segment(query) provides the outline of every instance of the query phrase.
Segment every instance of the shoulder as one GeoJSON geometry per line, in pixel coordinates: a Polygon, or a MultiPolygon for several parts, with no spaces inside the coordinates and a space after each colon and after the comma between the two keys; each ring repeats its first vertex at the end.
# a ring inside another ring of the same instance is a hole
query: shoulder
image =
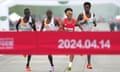
{"type": "Polygon", "coordinates": [[[24,20],[24,18],[22,17],[17,21],[19,22],[23,22],[24,20]]]}
{"type": "Polygon", "coordinates": [[[20,24],[21,20],[21,17],[16,23],[16,24],[20,24]]]}
{"type": "Polygon", "coordinates": [[[80,13],[79,16],[83,16],[83,13],[80,13]]]}
{"type": "Polygon", "coordinates": [[[67,22],[67,18],[64,18],[63,21],[64,23],[67,22]]]}
{"type": "Polygon", "coordinates": [[[77,21],[80,20],[84,19],[83,18],[83,13],[80,13],[78,16],[77,21]]]}
{"type": "Polygon", "coordinates": [[[35,21],[35,18],[31,16],[30,17],[32,21],[35,21]]]}
{"type": "Polygon", "coordinates": [[[67,18],[63,18],[61,21],[62,25],[63,24],[65,23],[65,19],[67,18]]]}
{"type": "Polygon", "coordinates": [[[79,18],[83,17],[83,13],[81,13],[78,15],[78,19],[79,18]]]}
{"type": "Polygon", "coordinates": [[[22,22],[20,21],[24,19],[21,18],[17,21],[20,22],[22,22]]]}
{"type": "Polygon", "coordinates": [[[77,20],[75,18],[71,18],[73,19],[71,20],[75,22],[77,20]]]}
{"type": "Polygon", "coordinates": [[[56,22],[59,21],[55,18],[51,18],[56,22]]]}

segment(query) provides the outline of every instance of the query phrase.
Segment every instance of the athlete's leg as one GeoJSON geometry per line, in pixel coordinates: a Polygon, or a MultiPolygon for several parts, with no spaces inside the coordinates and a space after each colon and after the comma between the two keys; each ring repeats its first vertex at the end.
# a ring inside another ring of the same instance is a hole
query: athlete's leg
{"type": "Polygon", "coordinates": [[[74,55],[70,55],[69,60],[70,58],[70,62],[73,62],[74,58],[74,55]]]}
{"type": "Polygon", "coordinates": [[[54,67],[53,60],[53,56],[52,55],[48,55],[49,63],[50,61],[51,69],[50,70],[54,72],[54,67]]]}
{"type": "Polygon", "coordinates": [[[48,55],[48,58],[51,66],[54,66],[53,62],[53,58],[52,55],[48,55]]]}
{"type": "Polygon", "coordinates": [[[88,64],[91,64],[91,56],[90,55],[86,56],[89,58],[87,58],[88,60],[88,64]]]}
{"type": "Polygon", "coordinates": [[[27,59],[26,70],[31,70],[30,67],[31,55],[28,55],[27,59]]]}
{"type": "Polygon", "coordinates": [[[74,55],[70,55],[69,57],[69,61],[68,70],[71,70],[72,68],[72,63],[74,59],[74,55]]]}
{"type": "Polygon", "coordinates": [[[88,69],[92,69],[91,60],[91,55],[87,55],[87,60],[88,62],[87,67],[88,69]]]}

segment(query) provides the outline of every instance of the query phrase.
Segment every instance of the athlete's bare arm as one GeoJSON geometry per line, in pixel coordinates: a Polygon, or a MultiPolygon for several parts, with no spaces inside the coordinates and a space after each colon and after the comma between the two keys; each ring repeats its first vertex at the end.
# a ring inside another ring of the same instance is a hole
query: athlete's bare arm
{"type": "Polygon", "coordinates": [[[78,24],[82,24],[81,25],[86,23],[88,21],[83,19],[83,14],[82,13],[80,14],[79,15],[77,19],[78,24]]]}
{"type": "Polygon", "coordinates": [[[75,24],[75,26],[78,26],[81,30],[82,32],[83,30],[82,25],[77,22],[79,21],[76,21],[75,24]]]}
{"type": "Polygon", "coordinates": [[[48,30],[50,30],[50,28],[46,19],[45,18],[42,22],[41,31],[45,28],[48,30]]]}
{"type": "MultiPolygon", "coordinates": [[[[95,28],[97,24],[96,25],[96,21],[94,18],[93,24],[94,24],[95,28]]],[[[95,19],[95,14],[93,14],[93,16],[95,19]]]]}
{"type": "Polygon", "coordinates": [[[20,18],[16,25],[16,30],[19,31],[19,25],[21,21],[21,20],[20,18]]]}
{"type": "Polygon", "coordinates": [[[32,24],[31,22],[33,30],[36,31],[36,28],[35,21],[32,17],[32,24]]]}
{"type": "Polygon", "coordinates": [[[41,32],[44,28],[44,20],[42,20],[42,25],[40,30],[41,32]]]}
{"type": "Polygon", "coordinates": [[[83,31],[82,24],[84,24],[86,22],[81,20],[83,20],[83,14],[79,14],[79,15],[76,21],[76,25],[83,31]]]}
{"type": "Polygon", "coordinates": [[[64,23],[63,21],[60,23],[59,30],[62,31],[64,30],[64,23]]]}
{"type": "Polygon", "coordinates": [[[58,26],[58,28],[60,24],[59,24],[58,20],[54,19],[55,26],[58,26]]]}

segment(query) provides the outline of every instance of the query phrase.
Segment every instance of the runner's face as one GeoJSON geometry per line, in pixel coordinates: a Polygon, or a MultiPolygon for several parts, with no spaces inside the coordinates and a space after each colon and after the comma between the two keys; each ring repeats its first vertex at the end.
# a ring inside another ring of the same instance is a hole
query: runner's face
{"type": "Polygon", "coordinates": [[[90,6],[89,5],[85,5],[84,8],[85,12],[89,12],[90,10],[90,6]]]}
{"type": "Polygon", "coordinates": [[[49,11],[47,13],[47,18],[50,19],[52,17],[52,13],[53,12],[49,11]]]}
{"type": "Polygon", "coordinates": [[[73,12],[71,11],[67,11],[66,14],[67,18],[71,19],[72,17],[73,12]]]}
{"type": "Polygon", "coordinates": [[[29,17],[30,15],[30,11],[29,10],[25,10],[24,13],[26,17],[29,17]]]}

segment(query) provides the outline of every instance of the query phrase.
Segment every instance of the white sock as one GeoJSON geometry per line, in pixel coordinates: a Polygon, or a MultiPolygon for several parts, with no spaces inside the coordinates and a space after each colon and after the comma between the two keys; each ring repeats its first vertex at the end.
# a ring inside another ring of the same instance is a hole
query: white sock
{"type": "Polygon", "coordinates": [[[72,66],[72,62],[69,62],[69,66],[72,66]]]}

